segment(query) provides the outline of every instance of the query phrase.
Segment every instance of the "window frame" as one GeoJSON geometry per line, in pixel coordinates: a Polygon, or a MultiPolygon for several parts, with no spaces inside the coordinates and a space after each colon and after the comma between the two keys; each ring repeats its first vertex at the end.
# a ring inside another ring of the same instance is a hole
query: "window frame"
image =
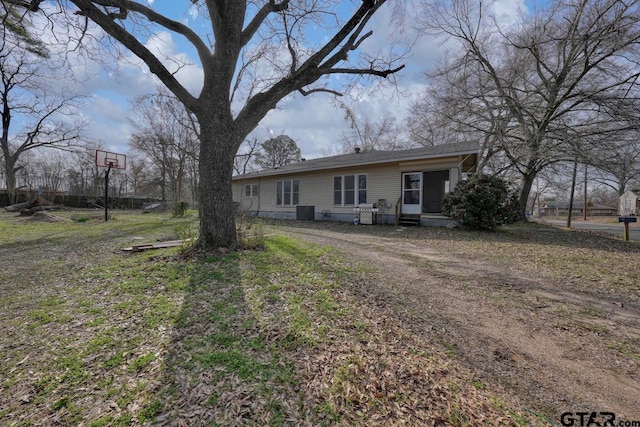
{"type": "Polygon", "coordinates": [[[281,180],[276,180],[276,206],[281,207],[288,207],[297,206],[299,203],[300,181],[299,179],[285,179],[281,180]],[[284,199],[288,198],[288,200],[284,199]]]}
{"type": "Polygon", "coordinates": [[[259,186],[256,182],[251,184],[245,184],[244,189],[244,197],[247,198],[255,198],[259,196],[259,186]]]}
{"type": "Polygon", "coordinates": [[[361,204],[365,204],[367,199],[368,181],[368,173],[356,173],[352,174],[338,175],[333,176],[333,207],[355,207],[361,204]],[[360,187],[363,182],[365,187],[360,187]],[[340,189],[336,189],[339,184],[340,189]],[[362,180],[364,177],[364,182],[362,180]]]}

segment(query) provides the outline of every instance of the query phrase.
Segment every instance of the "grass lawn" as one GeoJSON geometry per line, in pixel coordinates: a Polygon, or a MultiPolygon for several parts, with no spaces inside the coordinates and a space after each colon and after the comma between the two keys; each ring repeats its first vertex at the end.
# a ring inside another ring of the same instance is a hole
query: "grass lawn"
{"type": "Polygon", "coordinates": [[[59,222],[34,221],[3,212],[0,219],[0,425],[84,425],[88,426],[172,424],[181,425],[418,425],[433,422],[459,426],[479,424],[530,425],[545,421],[512,405],[477,380],[458,361],[353,296],[349,288],[365,281],[370,271],[351,262],[332,248],[312,245],[277,234],[264,239],[264,249],[207,256],[185,256],[183,249],[175,248],[132,253],[119,250],[132,244],[194,237],[198,218],[192,211],[182,219],[160,214],[120,213],[104,224],[99,213],[58,212],[59,222]]]}

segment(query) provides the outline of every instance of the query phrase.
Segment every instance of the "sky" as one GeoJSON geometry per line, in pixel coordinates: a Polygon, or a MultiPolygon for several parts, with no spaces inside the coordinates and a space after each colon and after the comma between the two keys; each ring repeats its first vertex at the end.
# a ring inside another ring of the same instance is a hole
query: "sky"
{"type": "MultiPolygon", "coordinates": [[[[83,113],[91,122],[89,133],[93,138],[102,142],[106,150],[121,153],[128,153],[128,139],[134,130],[129,119],[134,114],[129,101],[135,96],[154,92],[157,80],[131,53],[123,52],[118,58],[111,58],[110,71],[103,70],[101,64],[89,60],[76,70],[82,82],[82,89],[88,97],[83,113]]],[[[344,112],[333,103],[331,95],[319,93],[305,98],[299,94],[292,94],[278,104],[277,108],[267,115],[255,132],[259,140],[266,140],[270,135],[287,134],[296,141],[301,150],[302,156],[309,159],[323,156],[336,146],[343,132],[350,126],[344,119],[344,112]]],[[[427,84],[424,73],[443,53],[445,48],[429,36],[418,37],[410,23],[405,27],[407,39],[416,40],[404,62],[407,67],[396,74],[397,88],[387,86],[371,92],[365,85],[341,98],[361,118],[367,117],[374,119],[390,111],[401,123],[415,97],[427,84]]],[[[189,44],[167,32],[151,34],[144,44],[164,56],[177,56],[195,64],[179,70],[178,79],[196,94],[202,78],[202,71],[189,44]]],[[[361,48],[372,51],[387,46],[397,29],[389,23],[390,9],[380,9],[370,27],[375,33],[361,48]]],[[[197,25],[197,21],[186,10],[187,1],[167,0],[156,0],[147,2],[160,12],[190,25],[197,25]]],[[[517,19],[519,9],[526,10],[525,0],[497,0],[494,6],[496,14],[502,22],[507,22],[517,19]]],[[[311,37],[322,37],[327,35],[318,34],[311,37]]]]}

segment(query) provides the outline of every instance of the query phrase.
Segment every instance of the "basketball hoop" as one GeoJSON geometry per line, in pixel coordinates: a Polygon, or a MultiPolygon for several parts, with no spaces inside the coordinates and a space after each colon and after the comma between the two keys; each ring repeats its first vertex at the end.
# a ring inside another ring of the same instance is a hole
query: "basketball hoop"
{"type": "Polygon", "coordinates": [[[114,153],[100,150],[96,150],[95,165],[99,167],[105,167],[111,169],[119,169],[123,170],[126,169],[126,155],[124,154],[114,153]]]}
{"type": "Polygon", "coordinates": [[[108,199],[109,177],[110,169],[118,169],[122,170],[126,169],[126,155],[117,153],[113,153],[101,150],[96,150],[95,165],[99,167],[103,167],[107,168],[105,175],[104,210],[105,208],[105,222],[108,221],[108,199]]]}

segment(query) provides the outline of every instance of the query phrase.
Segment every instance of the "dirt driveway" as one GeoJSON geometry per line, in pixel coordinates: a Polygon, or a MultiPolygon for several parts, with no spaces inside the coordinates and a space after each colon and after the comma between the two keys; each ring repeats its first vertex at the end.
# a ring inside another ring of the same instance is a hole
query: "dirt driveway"
{"type": "MultiPolygon", "coordinates": [[[[455,231],[397,230],[392,227],[379,227],[373,232],[362,232],[363,227],[314,227],[276,226],[277,230],[316,243],[335,246],[344,254],[372,269],[367,275],[367,283],[354,287],[364,303],[372,305],[403,320],[408,328],[440,344],[448,354],[470,368],[487,387],[514,398],[521,407],[544,415],[557,422],[562,412],[610,411],[622,420],[640,420],[640,294],[636,286],[617,286],[607,278],[600,280],[561,273],[549,263],[529,262],[526,251],[550,251],[562,255],[572,251],[593,251],[588,240],[602,237],[571,235],[571,243],[545,246],[545,242],[534,235],[500,238],[482,245],[470,244],[473,236],[448,238],[455,231]]],[[[602,245],[616,248],[610,255],[638,261],[638,247],[617,249],[617,244],[603,239],[602,245]]],[[[533,225],[535,233],[554,233],[551,229],[533,225]]]]}

